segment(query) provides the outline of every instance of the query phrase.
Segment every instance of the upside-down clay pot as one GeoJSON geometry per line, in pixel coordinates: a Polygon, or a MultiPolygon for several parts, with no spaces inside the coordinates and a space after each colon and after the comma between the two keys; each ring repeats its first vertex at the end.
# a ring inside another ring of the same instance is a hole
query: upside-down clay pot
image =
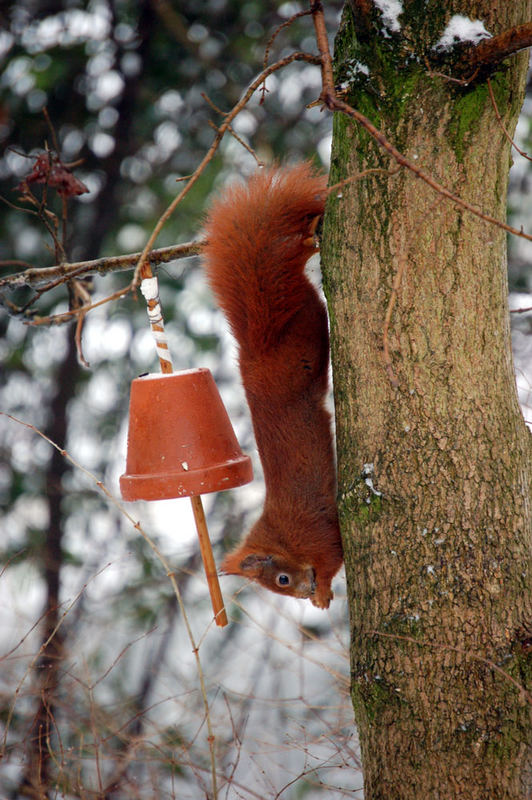
{"type": "Polygon", "coordinates": [[[211,373],[208,369],[201,368],[168,374],[150,374],[134,379],[131,387],[126,472],[120,478],[120,489],[124,500],[155,500],[202,494],[228,489],[249,482],[253,477],[250,457],[241,452],[228,416],[211,373]]]}

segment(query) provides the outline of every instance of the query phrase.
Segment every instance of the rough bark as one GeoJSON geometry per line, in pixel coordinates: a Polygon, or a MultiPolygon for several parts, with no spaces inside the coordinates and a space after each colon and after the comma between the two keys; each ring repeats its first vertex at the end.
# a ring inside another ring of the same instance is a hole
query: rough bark
{"type": "MultiPolygon", "coordinates": [[[[375,174],[346,187],[329,201],[322,245],[325,287],[330,309],[339,466],[339,496],[352,626],[352,696],[361,740],[366,798],[530,798],[530,696],[524,690],[530,668],[525,640],[530,629],[531,438],[518,407],[509,336],[505,232],[458,208],[404,169],[394,176],[375,174]]],[[[465,86],[430,73],[426,65],[431,48],[454,12],[482,19],[490,32],[498,33],[530,19],[531,0],[457,3],[405,1],[400,31],[383,36],[381,13],[374,7],[357,28],[353,15],[359,4],[347,5],[336,43],[336,78],[347,85],[349,103],[359,109],[403,152],[450,190],[504,221],[510,148],[490,100],[486,78],[465,86]],[[368,77],[356,64],[368,66],[368,77]]],[[[390,168],[388,156],[348,118],[335,116],[331,184],[367,168],[390,168]]],[[[489,76],[504,126],[512,133],[521,105],[528,56],[515,55],[489,76]]]]}

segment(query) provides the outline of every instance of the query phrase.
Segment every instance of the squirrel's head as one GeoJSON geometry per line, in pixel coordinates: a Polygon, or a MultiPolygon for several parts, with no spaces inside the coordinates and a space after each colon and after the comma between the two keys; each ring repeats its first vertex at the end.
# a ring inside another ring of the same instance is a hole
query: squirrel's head
{"type": "Polygon", "coordinates": [[[314,568],[307,565],[300,565],[287,558],[278,555],[259,552],[252,552],[245,545],[226,556],[221,566],[220,573],[225,574],[239,575],[250,580],[257,582],[266,588],[279,594],[305,599],[310,599],[313,604],[325,609],[329,606],[330,598],[324,600],[315,596],[316,585],[314,568]]]}

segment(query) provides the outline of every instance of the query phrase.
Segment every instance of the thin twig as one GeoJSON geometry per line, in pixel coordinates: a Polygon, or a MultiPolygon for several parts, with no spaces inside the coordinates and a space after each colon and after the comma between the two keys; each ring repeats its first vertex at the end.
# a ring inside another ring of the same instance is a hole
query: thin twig
{"type": "MultiPolygon", "coordinates": [[[[67,241],[68,213],[68,201],[66,195],[61,195],[62,213],[62,235],[61,240],[62,256],[64,259],[66,255],[67,241]]],[[[60,152],[58,140],[55,128],[49,115],[47,108],[45,106],[42,111],[50,131],[52,140],[52,145],[58,158],[60,158],[60,152]]],[[[51,166],[51,156],[49,156],[49,162],[51,166]]]]}
{"type": "Polygon", "coordinates": [[[494,95],[490,79],[488,77],[487,81],[487,85],[490,98],[496,116],[500,126],[506,138],[519,154],[528,160],[532,162],[532,157],[529,156],[517,146],[515,142],[506,129],[503,123],[494,95]]]}
{"type": "MultiPolygon", "coordinates": [[[[260,160],[255,150],[238,135],[232,126],[228,126],[227,132],[245,149],[250,153],[259,167],[264,167],[264,162],[260,160]]],[[[217,126],[210,120],[208,120],[208,125],[216,131],[218,130],[217,126]]]]}
{"type": "Polygon", "coordinates": [[[78,314],[75,331],[75,342],[78,360],[83,367],[87,368],[91,368],[83,353],[82,340],[83,327],[87,311],[85,312],[78,314]]]}
{"type": "Polygon", "coordinates": [[[129,283],[127,286],[105,297],[98,301],[64,312],[54,315],[44,317],[36,316],[24,324],[35,327],[44,325],[59,324],[70,321],[77,315],[85,314],[89,311],[108,303],[120,299],[132,291],[129,283]]]}
{"type": "MultiPolygon", "coordinates": [[[[0,260],[0,268],[11,266],[17,266],[22,267],[28,269],[32,269],[32,265],[28,262],[17,259],[7,259],[5,260],[0,260]]],[[[25,211],[22,208],[17,210],[25,211]]]]}
{"type": "MultiPolygon", "coordinates": [[[[79,264],[65,265],[37,270],[32,270],[0,280],[0,288],[2,288],[2,281],[11,288],[23,284],[22,279],[23,275],[32,283],[35,279],[34,273],[38,273],[38,283],[47,270],[56,272],[66,269],[68,273],[62,278],[57,280],[53,285],[69,281],[74,275],[89,274],[96,271],[102,273],[117,270],[131,269],[138,259],[139,253],[131,255],[107,259],[103,258],[92,262],[80,262],[79,264]],[[68,271],[77,266],[76,270],[68,271]],[[103,266],[93,266],[99,264],[103,266]]],[[[109,295],[99,300],[62,313],[44,317],[36,316],[25,322],[31,326],[38,326],[56,324],[60,324],[71,321],[76,315],[84,315],[89,311],[105,304],[120,299],[131,292],[131,283],[109,295]]],[[[204,242],[194,242],[154,251],[156,254],[167,250],[156,260],[160,263],[182,257],[187,257],[201,251],[204,242]]],[[[4,301],[14,315],[19,314],[26,310],[30,303],[20,308],[11,303],[4,301]]],[[[30,302],[35,302],[35,296],[30,302]]]]}
{"type": "Polygon", "coordinates": [[[282,30],[288,27],[297,19],[312,13],[313,12],[309,9],[296,13],[279,25],[270,38],[266,45],[263,61],[263,69],[266,69],[271,49],[275,40],[282,30]]]}
{"type": "Polygon", "coordinates": [[[369,168],[334,184],[328,187],[327,186],[326,194],[328,195],[339,190],[340,189],[349,184],[369,176],[378,175],[384,175],[388,177],[391,177],[398,174],[401,168],[397,167],[398,168],[389,170],[382,168],[369,168]]]}
{"type": "Polygon", "coordinates": [[[439,77],[456,84],[467,87],[475,79],[479,72],[479,67],[476,68],[471,75],[465,78],[457,78],[442,72],[433,70],[427,58],[425,58],[425,65],[427,70],[427,74],[431,77],[439,77]]]}
{"type": "Polygon", "coordinates": [[[327,93],[326,98],[326,105],[332,110],[340,111],[353,118],[362,125],[381,147],[390,154],[399,165],[406,168],[435,191],[482,220],[519,237],[532,241],[532,235],[515,228],[480,210],[472,204],[453,193],[426,173],[413,162],[404,156],[373,125],[365,116],[340,99],[327,93]]]}
{"type": "Polygon", "coordinates": [[[43,115],[47,124],[49,128],[52,140],[52,145],[58,157],[59,157],[60,151],[56,132],[53,124],[50,117],[46,105],[42,110],[43,115]]]}
{"type": "MultiPolygon", "coordinates": [[[[320,660],[310,655],[307,649],[304,653],[304,657],[307,662],[318,666],[334,678],[338,686],[345,688],[349,688],[349,678],[338,670],[324,663],[320,660]]],[[[238,607],[242,613],[252,621],[257,628],[265,632],[271,639],[272,635],[271,630],[260,620],[251,613],[249,609],[241,604],[234,596],[231,601],[238,607]]],[[[275,635],[275,640],[292,653],[299,655],[300,652],[295,643],[286,638],[283,638],[279,635],[275,635]]],[[[251,588],[256,589],[257,587],[250,582],[251,588]]]]}
{"type": "MultiPolygon", "coordinates": [[[[287,20],[280,25],[279,25],[270,38],[266,45],[263,61],[263,69],[266,69],[268,62],[270,51],[276,38],[281,31],[292,24],[297,19],[303,16],[311,14],[311,10],[307,10],[301,11],[293,15],[287,20]]],[[[265,81],[264,81],[260,90],[261,94],[260,105],[264,104],[267,91],[265,81]]]]}
{"type": "Polygon", "coordinates": [[[229,127],[232,121],[245,106],[251,97],[269,75],[295,61],[303,61],[314,64],[321,63],[320,59],[310,54],[302,52],[295,52],[264,69],[250,85],[241,98],[223,120],[208,151],[182,190],[169,205],[156,224],[139,259],[131,285],[132,289],[138,285],[142,268],[161,230],[176,208],[188,193],[199,178],[207,165],[213,158],[225,133],[229,127]]]}
{"type": "MultiPolygon", "coordinates": [[[[203,98],[213,110],[221,116],[226,116],[228,112],[222,111],[212,100],[207,94],[206,92],[201,92],[201,95],[203,98]]],[[[187,179],[191,177],[192,176],[187,176],[187,179]]]]}

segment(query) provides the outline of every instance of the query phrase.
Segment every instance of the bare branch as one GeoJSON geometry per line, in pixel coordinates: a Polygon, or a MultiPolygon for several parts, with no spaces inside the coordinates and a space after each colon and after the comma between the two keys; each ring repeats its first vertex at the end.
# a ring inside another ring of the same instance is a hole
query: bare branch
{"type": "Polygon", "coordinates": [[[263,83],[267,77],[283,67],[294,61],[303,61],[308,63],[320,65],[323,61],[319,57],[303,52],[298,51],[270,65],[260,73],[250,85],[239,101],[225,117],[218,129],[214,139],[208,151],[182,190],[174,199],[162,215],[154,228],[138,261],[132,283],[132,288],[138,285],[143,266],[163,226],[203,172],[207,164],[211,161],[232,121],[245,106],[254,93],[263,83]]]}
{"type": "Polygon", "coordinates": [[[506,129],[503,123],[494,95],[490,79],[488,77],[487,81],[487,85],[490,98],[494,111],[500,126],[506,138],[519,154],[528,160],[532,162],[532,158],[526,153],[518,147],[506,129]]]}
{"type": "Polygon", "coordinates": [[[483,39],[475,46],[469,47],[460,60],[462,64],[468,68],[494,66],[510,56],[532,45],[532,21],[510,29],[490,38],[483,39]]]}
{"type": "MultiPolygon", "coordinates": [[[[48,317],[34,317],[29,324],[34,325],[60,324],[71,320],[73,316],[82,315],[103,304],[120,298],[137,287],[145,265],[148,261],[155,264],[199,253],[202,246],[201,242],[188,243],[169,248],[151,249],[162,228],[175,209],[190,190],[214,156],[225,133],[230,131],[232,121],[248,102],[251,97],[269,75],[295,61],[302,61],[316,65],[322,62],[318,56],[303,52],[296,52],[270,65],[257,76],[231,111],[224,115],[224,120],[216,130],[215,138],[203,159],[197,168],[186,180],[186,184],[161,216],[154,228],[142,253],[111,258],[98,259],[90,262],[78,262],[74,264],[60,264],[50,268],[40,269],[31,269],[17,275],[11,275],[0,280],[0,289],[4,287],[15,288],[26,285],[38,285],[43,282],[59,278],[61,282],[68,280],[74,275],[78,276],[97,272],[101,274],[114,271],[131,269],[135,265],[135,273],[129,285],[98,301],[63,313],[48,317]]],[[[16,313],[20,313],[20,309],[14,309],[16,313]]]]}
{"type": "Polygon", "coordinates": [[[510,309],[510,313],[527,313],[531,311],[532,311],[532,306],[528,307],[526,307],[514,309],[510,309]]]}
{"type": "MultiPolygon", "coordinates": [[[[61,264],[44,268],[30,268],[22,272],[6,276],[0,279],[0,289],[5,288],[15,289],[24,286],[38,286],[52,279],[51,288],[74,277],[84,276],[97,273],[103,275],[113,272],[125,271],[134,268],[140,258],[141,252],[110,257],[104,257],[87,261],[61,264]]],[[[154,250],[149,253],[149,261],[155,265],[199,254],[202,249],[204,242],[188,242],[154,250]]],[[[0,266],[19,263],[23,264],[27,262],[0,262],[0,266]]]]}
{"type": "Polygon", "coordinates": [[[320,60],[322,76],[322,100],[325,91],[329,90],[335,95],[333,71],[332,60],[329,47],[327,33],[321,0],[311,0],[311,8],[315,30],[317,44],[320,54],[320,60]]]}
{"type": "Polygon", "coordinates": [[[472,204],[453,193],[435,180],[428,174],[398,151],[396,147],[362,114],[337,97],[334,90],[322,92],[322,98],[329,109],[333,111],[341,111],[356,120],[375,140],[378,144],[392,156],[399,165],[405,167],[434,190],[442,195],[457,205],[483,220],[521,238],[532,241],[532,236],[497,219],[477,208],[472,204]]]}
{"type": "MultiPolygon", "coordinates": [[[[4,267],[13,267],[15,266],[28,269],[33,269],[29,262],[17,259],[7,259],[5,260],[0,260],[0,269],[4,267]]],[[[16,209],[22,211],[25,209],[16,209]]]]}
{"type": "Polygon", "coordinates": [[[282,30],[290,26],[298,18],[311,14],[311,10],[304,10],[296,13],[279,25],[270,38],[266,46],[263,62],[263,70],[267,67],[270,52],[276,38],[282,30]]]}
{"type": "Polygon", "coordinates": [[[326,194],[329,195],[337,191],[347,185],[354,182],[370,176],[383,175],[388,177],[392,177],[400,171],[399,166],[394,169],[374,168],[369,168],[327,187],[326,194]]]}

